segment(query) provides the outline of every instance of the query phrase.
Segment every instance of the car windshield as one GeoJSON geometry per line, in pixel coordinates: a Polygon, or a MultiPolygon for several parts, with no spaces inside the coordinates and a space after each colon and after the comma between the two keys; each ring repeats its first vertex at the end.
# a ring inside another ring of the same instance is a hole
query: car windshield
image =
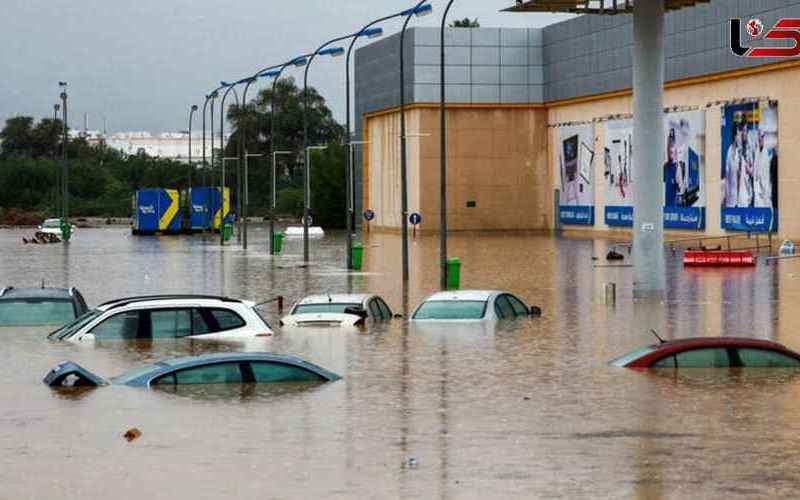
{"type": "Polygon", "coordinates": [[[656,347],[652,346],[648,346],[633,351],[615,359],[609,362],[609,365],[619,367],[623,367],[642,356],[649,354],[655,351],[656,347]]]}
{"type": "Polygon", "coordinates": [[[0,301],[0,326],[26,326],[49,325],[62,325],[71,321],[76,317],[72,302],[68,300],[42,299],[10,299],[0,301]]]}
{"type": "Polygon", "coordinates": [[[361,307],[361,305],[357,303],[322,303],[320,304],[302,304],[295,307],[292,313],[294,315],[301,314],[324,313],[345,313],[345,309],[355,307],[361,307]]]}
{"type": "Polygon", "coordinates": [[[454,301],[427,301],[421,305],[414,315],[413,319],[436,319],[451,320],[474,319],[479,319],[483,318],[486,310],[487,301],[454,301]]]}
{"type": "Polygon", "coordinates": [[[44,221],[42,225],[43,228],[60,228],[60,223],[61,221],[57,219],[49,219],[44,221]]]}
{"type": "Polygon", "coordinates": [[[47,337],[61,340],[70,337],[87,324],[97,317],[102,314],[102,311],[96,309],[88,312],[77,318],[70,323],[51,333],[47,337]]]}

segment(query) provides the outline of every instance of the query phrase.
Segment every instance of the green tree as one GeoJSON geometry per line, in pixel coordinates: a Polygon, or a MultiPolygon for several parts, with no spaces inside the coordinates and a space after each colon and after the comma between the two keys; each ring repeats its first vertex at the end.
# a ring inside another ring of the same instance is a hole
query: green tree
{"type": "Polygon", "coordinates": [[[33,118],[28,116],[21,116],[7,119],[4,127],[0,134],[0,141],[2,141],[2,149],[4,154],[23,154],[25,153],[32,154],[33,144],[33,118]]]}
{"type": "Polygon", "coordinates": [[[462,20],[457,20],[450,24],[450,27],[455,28],[479,28],[480,24],[477,18],[471,21],[469,18],[465,18],[462,20]]]}
{"type": "Polygon", "coordinates": [[[332,144],[325,150],[313,153],[311,168],[312,215],[314,220],[314,224],[329,228],[345,228],[346,218],[345,212],[346,206],[346,181],[345,176],[346,146],[338,144],[332,144]]]}

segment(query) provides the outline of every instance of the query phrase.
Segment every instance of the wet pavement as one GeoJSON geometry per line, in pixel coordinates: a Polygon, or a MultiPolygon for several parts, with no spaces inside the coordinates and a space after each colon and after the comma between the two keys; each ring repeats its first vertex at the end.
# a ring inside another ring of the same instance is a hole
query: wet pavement
{"type": "MultiPolygon", "coordinates": [[[[607,367],[607,360],[654,340],[646,331],[654,327],[665,337],[736,335],[772,339],[800,349],[800,261],[746,270],[684,271],[678,256],[667,254],[669,294],[665,304],[632,304],[631,268],[602,267],[609,241],[559,238],[536,234],[458,234],[450,240],[451,255],[461,257],[463,288],[503,288],[544,309],[543,318],[517,320],[499,325],[415,326],[399,320],[367,330],[301,329],[242,344],[184,340],[140,343],[101,342],[78,345],[50,342],[36,334],[4,334],[0,351],[0,500],[54,498],[174,499],[179,498],[746,498],[795,495],[799,484],[800,372],[789,370],[690,370],[657,375],[607,367]],[[298,354],[345,377],[341,382],[311,386],[299,384],[146,390],[116,386],[81,392],[56,393],[40,383],[48,368],[69,358],[105,377],[166,357],[219,350],[266,350],[298,354]],[[618,283],[617,306],[605,306],[601,295],[606,282],[618,283]],[[129,444],[122,436],[132,426],[143,435],[129,444]]],[[[265,228],[255,227],[246,252],[234,243],[221,251],[217,239],[197,237],[131,237],[127,228],[79,229],[69,245],[22,246],[23,230],[0,230],[0,285],[78,286],[91,306],[124,295],[173,292],[221,294],[261,301],[280,294],[290,303],[306,293],[368,291],[383,295],[395,312],[402,310],[398,235],[372,234],[367,240],[364,273],[344,274],[343,234],[312,241],[312,265],[301,266],[301,240],[287,240],[282,257],[265,256],[265,228]]],[[[438,239],[423,236],[412,243],[411,307],[438,287],[438,239]]],[[[272,303],[261,310],[275,326],[278,315],[272,303]]]]}

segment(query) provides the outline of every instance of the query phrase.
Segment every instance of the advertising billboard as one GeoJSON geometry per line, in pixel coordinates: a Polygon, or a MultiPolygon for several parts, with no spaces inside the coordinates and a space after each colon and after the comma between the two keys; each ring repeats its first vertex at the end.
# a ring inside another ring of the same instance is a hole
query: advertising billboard
{"type": "Polygon", "coordinates": [[[776,232],[778,227],[778,110],[776,102],[762,101],[725,106],[722,110],[721,127],[722,158],[721,183],[721,223],[722,229],[753,232],[776,232]]]}
{"type": "Polygon", "coordinates": [[[558,149],[560,170],[560,185],[559,218],[563,224],[594,225],[594,189],[593,174],[595,154],[594,149],[594,127],[590,124],[577,126],[567,126],[559,129],[559,145],[558,149]]]}
{"type": "Polygon", "coordinates": [[[607,122],[605,129],[604,166],[605,201],[605,223],[610,226],[632,227],[633,223],[633,184],[634,180],[633,163],[633,127],[632,120],[617,120],[607,122]]]}
{"type": "Polygon", "coordinates": [[[665,127],[666,143],[665,162],[663,167],[664,179],[664,228],[705,229],[705,111],[693,111],[672,113],[665,115],[665,127]]]}
{"type": "MultiPolygon", "coordinates": [[[[664,120],[665,145],[663,171],[664,213],[664,228],[705,229],[705,111],[697,110],[666,114],[664,120]]],[[[605,223],[610,226],[633,227],[634,205],[633,193],[636,176],[636,169],[633,153],[633,120],[627,119],[608,121],[605,128],[604,167],[605,201],[605,223]]]]}

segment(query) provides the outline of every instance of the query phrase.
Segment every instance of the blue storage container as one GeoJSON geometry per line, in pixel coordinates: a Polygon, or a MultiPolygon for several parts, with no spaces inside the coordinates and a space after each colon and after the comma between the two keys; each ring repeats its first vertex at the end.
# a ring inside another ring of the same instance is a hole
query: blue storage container
{"type": "Polygon", "coordinates": [[[180,202],[180,197],[177,190],[157,188],[139,190],[135,193],[133,199],[133,234],[176,233],[181,231],[180,202]]]}

